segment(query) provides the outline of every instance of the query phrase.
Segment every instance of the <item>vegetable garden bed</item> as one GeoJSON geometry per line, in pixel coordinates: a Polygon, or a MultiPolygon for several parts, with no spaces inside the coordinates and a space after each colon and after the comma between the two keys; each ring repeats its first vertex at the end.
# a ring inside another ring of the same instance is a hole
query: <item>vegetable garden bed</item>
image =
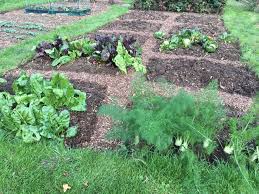
{"type": "Polygon", "coordinates": [[[206,60],[200,60],[180,59],[174,58],[176,59],[150,59],[148,67],[149,70],[148,77],[151,81],[152,80],[163,77],[167,80],[177,85],[184,86],[189,86],[199,88],[205,87],[213,80],[217,80],[219,84],[219,90],[230,93],[235,93],[240,94],[246,96],[254,96],[258,90],[259,82],[255,74],[250,72],[246,67],[235,67],[228,64],[222,64],[213,62],[206,60]]]}
{"type": "Polygon", "coordinates": [[[116,21],[108,25],[103,29],[106,30],[122,30],[127,31],[144,32],[152,32],[150,33],[157,31],[161,28],[162,24],[152,23],[139,20],[141,21],[116,21]]]}
{"type": "MultiPolygon", "coordinates": [[[[219,47],[216,52],[210,54],[206,52],[199,46],[192,46],[192,47],[187,49],[183,48],[176,49],[171,51],[166,51],[166,54],[170,55],[172,54],[180,56],[184,56],[203,57],[207,57],[215,59],[222,60],[239,61],[241,56],[240,47],[239,43],[237,42],[230,44],[221,42],[220,44],[219,42],[219,47]]],[[[155,52],[160,52],[160,41],[157,41],[156,44],[155,48],[152,50],[155,52]]]]}
{"type": "Polygon", "coordinates": [[[227,31],[226,30],[222,24],[218,26],[216,25],[210,24],[212,25],[202,25],[195,23],[186,23],[182,24],[182,23],[178,25],[173,27],[169,32],[170,35],[174,34],[183,29],[198,29],[203,33],[209,36],[216,37],[227,31]]]}
{"type": "Polygon", "coordinates": [[[223,21],[217,16],[219,15],[215,15],[199,14],[193,14],[187,13],[185,14],[181,14],[180,16],[176,17],[176,21],[180,23],[191,24],[208,25],[222,25],[223,21]]]}
{"type": "Polygon", "coordinates": [[[169,16],[162,12],[154,11],[131,11],[131,12],[120,17],[121,20],[145,20],[143,21],[148,20],[157,20],[162,21],[166,20],[169,16]]]}
{"type": "MultiPolygon", "coordinates": [[[[252,103],[252,98],[257,90],[259,82],[254,73],[250,72],[239,60],[240,56],[239,45],[237,44],[219,43],[219,49],[214,53],[205,53],[201,47],[194,46],[189,49],[179,48],[169,53],[163,53],[158,50],[158,41],[153,37],[153,33],[160,30],[170,34],[172,30],[176,31],[189,27],[195,27],[197,23],[201,29],[206,29],[202,32],[213,35],[217,35],[226,31],[223,24],[219,21],[218,16],[214,16],[212,22],[217,22],[216,29],[212,28],[206,24],[199,24],[200,16],[195,22],[195,18],[192,23],[180,23],[175,20],[181,14],[177,13],[152,12],[132,11],[131,12],[112,23],[105,26],[97,31],[86,36],[90,37],[93,41],[96,35],[131,35],[138,40],[142,49],[142,55],[143,63],[148,68],[147,78],[155,84],[156,79],[162,77],[180,87],[200,89],[208,85],[210,81],[216,79],[219,83],[220,94],[223,99],[225,106],[230,108],[234,113],[231,115],[237,115],[236,112],[245,112],[252,103]],[[152,23],[145,20],[154,20],[152,23]]],[[[87,102],[88,103],[89,112],[72,114],[72,122],[78,122],[80,127],[78,136],[70,140],[66,140],[66,144],[71,147],[86,146],[97,148],[115,147],[116,143],[105,140],[105,136],[112,126],[112,121],[104,117],[96,116],[96,111],[101,103],[109,103],[114,99],[122,105],[127,105],[129,102],[129,97],[131,93],[131,83],[133,76],[133,72],[130,67],[127,75],[120,72],[117,67],[108,63],[100,63],[93,61],[88,57],[80,57],[72,62],[53,69],[66,74],[72,81],[76,87],[86,92],[89,98],[87,102]]],[[[11,75],[22,69],[30,73],[39,72],[49,76],[53,70],[50,59],[42,58],[35,58],[34,60],[26,64],[17,70],[9,72],[11,75]]],[[[193,16],[183,13],[184,17],[189,16],[193,16]]]]}

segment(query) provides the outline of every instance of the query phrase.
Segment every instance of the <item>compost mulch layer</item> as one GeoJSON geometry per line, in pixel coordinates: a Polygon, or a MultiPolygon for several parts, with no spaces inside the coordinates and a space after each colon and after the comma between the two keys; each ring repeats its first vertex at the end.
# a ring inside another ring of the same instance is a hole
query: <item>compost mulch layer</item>
{"type": "Polygon", "coordinates": [[[143,21],[148,20],[157,20],[162,21],[166,20],[169,16],[162,12],[156,11],[138,11],[132,10],[131,12],[124,15],[119,18],[122,20],[145,20],[143,21]]]}
{"type": "Polygon", "coordinates": [[[107,25],[107,26],[101,29],[108,30],[123,30],[128,31],[145,32],[155,32],[159,30],[161,28],[162,24],[157,23],[153,23],[139,20],[140,21],[122,21],[118,20],[112,23],[107,25]]]}
{"type": "MultiPolygon", "coordinates": [[[[135,11],[133,10],[111,23],[99,29],[95,32],[84,36],[89,36],[92,40],[96,34],[104,35],[102,34],[133,35],[139,41],[142,48],[142,53],[143,63],[147,66],[149,82],[156,86],[158,78],[164,78],[170,82],[173,82],[178,89],[182,88],[189,92],[195,92],[207,86],[210,81],[214,79],[218,80],[219,84],[219,95],[225,105],[229,110],[228,115],[237,116],[247,111],[252,103],[252,98],[258,90],[258,80],[255,75],[246,68],[244,64],[239,61],[240,55],[239,45],[234,44],[230,45],[224,44],[220,44],[219,51],[213,54],[206,54],[200,49],[195,47],[193,50],[180,50],[169,53],[162,53],[158,51],[158,43],[153,36],[154,32],[161,30],[169,34],[175,29],[180,29],[192,26],[201,22],[198,26],[206,30],[211,35],[215,36],[226,30],[219,16],[215,15],[208,15],[210,19],[206,20],[207,15],[189,14],[185,13],[153,12],[135,11]],[[216,33],[210,28],[214,23],[217,28],[216,33]],[[190,22],[187,16],[195,19],[190,22]]],[[[90,113],[72,113],[72,122],[77,123],[82,126],[76,139],[66,140],[66,144],[71,147],[90,147],[99,149],[112,148],[119,142],[107,141],[105,137],[107,133],[112,127],[112,122],[111,118],[106,117],[95,114],[100,104],[112,103],[115,99],[121,105],[126,106],[129,102],[129,97],[132,93],[131,88],[131,83],[134,77],[133,71],[130,69],[127,75],[120,73],[114,66],[107,64],[100,64],[87,58],[81,58],[69,64],[54,69],[50,67],[51,60],[43,58],[36,58],[19,69],[9,72],[9,74],[17,74],[22,69],[29,73],[42,73],[46,76],[50,76],[54,70],[65,74],[72,80],[76,88],[84,90],[88,93],[88,106],[90,113]]]]}
{"type": "Polygon", "coordinates": [[[52,67],[51,64],[52,63],[51,59],[44,57],[39,57],[41,58],[36,58],[28,63],[20,67],[21,69],[25,69],[25,70],[29,69],[40,70],[49,71],[53,70],[58,71],[79,72],[77,73],[84,72],[92,74],[98,74],[115,75],[119,73],[117,68],[112,64],[99,63],[94,60],[95,59],[90,59],[86,57],[82,57],[68,64],[63,65],[59,67],[52,67]]]}
{"type": "Polygon", "coordinates": [[[178,33],[180,31],[184,29],[196,29],[201,31],[202,33],[212,37],[217,38],[217,37],[227,31],[223,25],[224,24],[218,25],[212,25],[214,24],[206,25],[202,25],[198,23],[181,23],[176,26],[172,26],[174,27],[171,29],[170,28],[169,35],[171,36],[178,33]]]}
{"type": "Polygon", "coordinates": [[[76,147],[80,147],[85,144],[90,142],[91,138],[95,131],[97,123],[97,113],[100,106],[102,102],[106,96],[106,87],[100,85],[96,83],[83,82],[78,80],[74,80],[70,81],[76,86],[76,88],[87,93],[87,110],[84,112],[72,112],[71,115],[71,124],[72,126],[77,125],[78,127],[78,133],[75,137],[67,139],[66,140],[65,142],[67,146],[74,148],[76,147]]]}
{"type": "Polygon", "coordinates": [[[219,85],[219,90],[230,93],[236,93],[242,95],[251,97],[255,95],[259,88],[259,81],[254,73],[250,72],[248,68],[244,67],[236,67],[228,65],[216,63],[211,62],[207,60],[200,60],[178,59],[171,60],[165,59],[155,58],[150,60],[148,67],[148,80],[155,80],[158,78],[164,78],[169,81],[177,85],[184,86],[188,86],[202,88],[207,86],[212,80],[217,80],[219,85]]]}
{"type": "Polygon", "coordinates": [[[211,25],[222,25],[223,23],[222,19],[217,15],[209,14],[202,14],[188,13],[184,13],[177,17],[176,18],[176,22],[188,24],[188,23],[193,24],[211,25]]]}

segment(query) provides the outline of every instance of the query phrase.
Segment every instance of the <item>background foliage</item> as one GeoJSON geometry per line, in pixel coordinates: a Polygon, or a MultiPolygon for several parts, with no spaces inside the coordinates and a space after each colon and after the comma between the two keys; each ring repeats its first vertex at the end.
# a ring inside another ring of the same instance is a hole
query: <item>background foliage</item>
{"type": "Polygon", "coordinates": [[[133,0],[133,5],[135,9],[151,10],[168,11],[175,11],[179,12],[184,11],[188,12],[207,13],[216,13],[221,12],[227,0],[178,0],[133,0]]]}

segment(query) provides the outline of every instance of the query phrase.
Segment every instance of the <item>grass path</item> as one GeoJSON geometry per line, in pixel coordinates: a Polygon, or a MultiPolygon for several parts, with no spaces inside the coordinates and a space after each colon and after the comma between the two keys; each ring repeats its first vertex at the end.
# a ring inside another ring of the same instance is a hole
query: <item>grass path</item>
{"type": "Polygon", "coordinates": [[[248,64],[257,74],[259,77],[259,20],[259,13],[252,12],[244,10],[239,2],[237,2],[234,0],[229,0],[226,7],[225,8],[223,17],[225,24],[232,34],[240,39],[241,46],[242,48],[243,60],[247,62],[248,64]]]}

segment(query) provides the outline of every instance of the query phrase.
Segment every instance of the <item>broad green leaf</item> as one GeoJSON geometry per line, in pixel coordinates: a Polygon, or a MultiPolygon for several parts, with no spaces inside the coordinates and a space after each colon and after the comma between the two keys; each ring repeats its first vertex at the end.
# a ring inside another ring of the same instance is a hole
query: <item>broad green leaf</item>
{"type": "Polygon", "coordinates": [[[35,126],[23,125],[21,127],[21,134],[22,138],[25,143],[31,143],[40,141],[41,137],[39,133],[39,129],[35,126]]]}
{"type": "Polygon", "coordinates": [[[66,132],[66,137],[68,137],[68,138],[76,136],[78,128],[76,127],[78,126],[75,126],[68,128],[66,132]]]}
{"type": "Polygon", "coordinates": [[[8,82],[4,79],[2,78],[1,78],[0,79],[0,84],[4,84],[8,82]]]}

